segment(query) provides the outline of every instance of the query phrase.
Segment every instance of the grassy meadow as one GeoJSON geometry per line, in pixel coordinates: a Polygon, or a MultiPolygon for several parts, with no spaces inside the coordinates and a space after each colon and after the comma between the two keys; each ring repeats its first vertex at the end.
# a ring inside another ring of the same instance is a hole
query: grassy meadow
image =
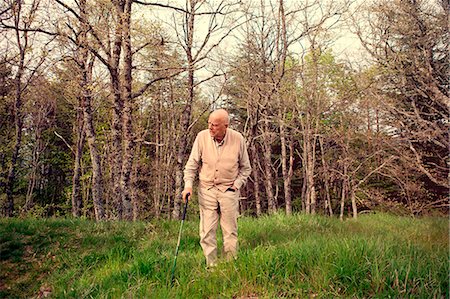
{"type": "Polygon", "coordinates": [[[380,214],[368,214],[342,222],[337,219],[319,216],[299,215],[290,216],[276,215],[259,218],[243,217],[239,219],[240,252],[237,261],[220,263],[215,270],[206,270],[199,242],[197,216],[190,215],[184,225],[181,248],[178,257],[174,285],[170,286],[170,277],[180,222],[165,220],[146,222],[107,222],[97,223],[88,220],[62,219],[0,219],[0,298],[35,298],[47,296],[51,298],[311,298],[351,297],[356,298],[449,298],[449,223],[447,218],[411,218],[380,214]]]}

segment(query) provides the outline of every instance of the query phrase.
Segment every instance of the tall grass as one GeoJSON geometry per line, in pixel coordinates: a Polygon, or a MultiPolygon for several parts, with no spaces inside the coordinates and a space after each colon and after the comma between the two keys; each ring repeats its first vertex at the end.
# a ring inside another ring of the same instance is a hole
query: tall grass
{"type": "Polygon", "coordinates": [[[397,297],[434,298],[449,297],[448,218],[427,218],[415,219],[384,214],[361,215],[358,220],[340,221],[336,219],[317,216],[297,215],[293,216],[275,215],[257,219],[244,217],[239,220],[240,251],[237,261],[223,262],[214,270],[206,270],[199,243],[197,218],[192,215],[185,223],[175,275],[176,282],[171,286],[170,277],[180,222],[167,220],[134,223],[112,222],[97,223],[85,220],[58,219],[54,220],[22,220],[16,219],[0,220],[1,271],[0,297],[15,298],[32,297],[47,289],[53,298],[272,298],[335,297],[376,298],[397,297]]]}

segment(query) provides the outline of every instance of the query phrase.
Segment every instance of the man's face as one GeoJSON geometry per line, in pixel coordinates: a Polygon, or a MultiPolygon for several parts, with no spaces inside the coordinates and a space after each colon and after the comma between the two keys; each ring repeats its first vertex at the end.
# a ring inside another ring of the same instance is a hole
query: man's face
{"type": "Polygon", "coordinates": [[[223,119],[212,114],[209,118],[208,122],[208,126],[209,130],[211,136],[217,139],[222,139],[225,135],[227,127],[226,123],[223,119]]]}

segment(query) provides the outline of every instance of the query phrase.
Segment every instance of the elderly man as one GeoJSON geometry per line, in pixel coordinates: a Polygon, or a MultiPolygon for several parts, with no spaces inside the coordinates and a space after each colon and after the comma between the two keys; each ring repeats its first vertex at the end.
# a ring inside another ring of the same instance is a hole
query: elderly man
{"type": "Polygon", "coordinates": [[[215,267],[217,260],[217,245],[216,234],[219,218],[223,236],[224,254],[227,259],[236,258],[238,246],[237,221],[239,202],[239,190],[245,183],[251,172],[251,168],[245,141],[240,133],[229,128],[229,116],[226,110],[220,109],[209,114],[208,129],[200,132],[195,139],[192,150],[184,171],[185,188],[182,194],[185,201],[187,193],[192,194],[192,185],[199,168],[199,190],[198,194],[200,211],[200,241],[206,261],[208,267],[215,267]]]}

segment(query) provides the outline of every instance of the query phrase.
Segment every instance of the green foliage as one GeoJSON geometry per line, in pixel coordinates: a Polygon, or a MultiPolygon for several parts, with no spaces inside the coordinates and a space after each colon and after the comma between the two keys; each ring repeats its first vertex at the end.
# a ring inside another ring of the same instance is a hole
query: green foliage
{"type": "Polygon", "coordinates": [[[49,288],[54,298],[115,298],[124,297],[143,298],[223,298],[250,297],[267,298],[316,296],[320,298],[341,297],[363,298],[372,297],[448,297],[448,220],[443,218],[428,218],[416,219],[383,214],[363,215],[357,220],[342,222],[336,219],[316,216],[296,215],[289,217],[279,214],[256,219],[244,217],[239,220],[240,230],[240,251],[238,259],[233,262],[223,262],[213,271],[205,270],[198,234],[198,221],[190,218],[186,221],[175,274],[176,278],[174,286],[170,287],[169,281],[179,227],[179,221],[163,221],[146,223],[108,222],[97,223],[85,220],[55,219],[50,220],[4,219],[0,221],[1,278],[7,288],[2,289],[2,297],[34,297],[42,287],[49,288]]]}

